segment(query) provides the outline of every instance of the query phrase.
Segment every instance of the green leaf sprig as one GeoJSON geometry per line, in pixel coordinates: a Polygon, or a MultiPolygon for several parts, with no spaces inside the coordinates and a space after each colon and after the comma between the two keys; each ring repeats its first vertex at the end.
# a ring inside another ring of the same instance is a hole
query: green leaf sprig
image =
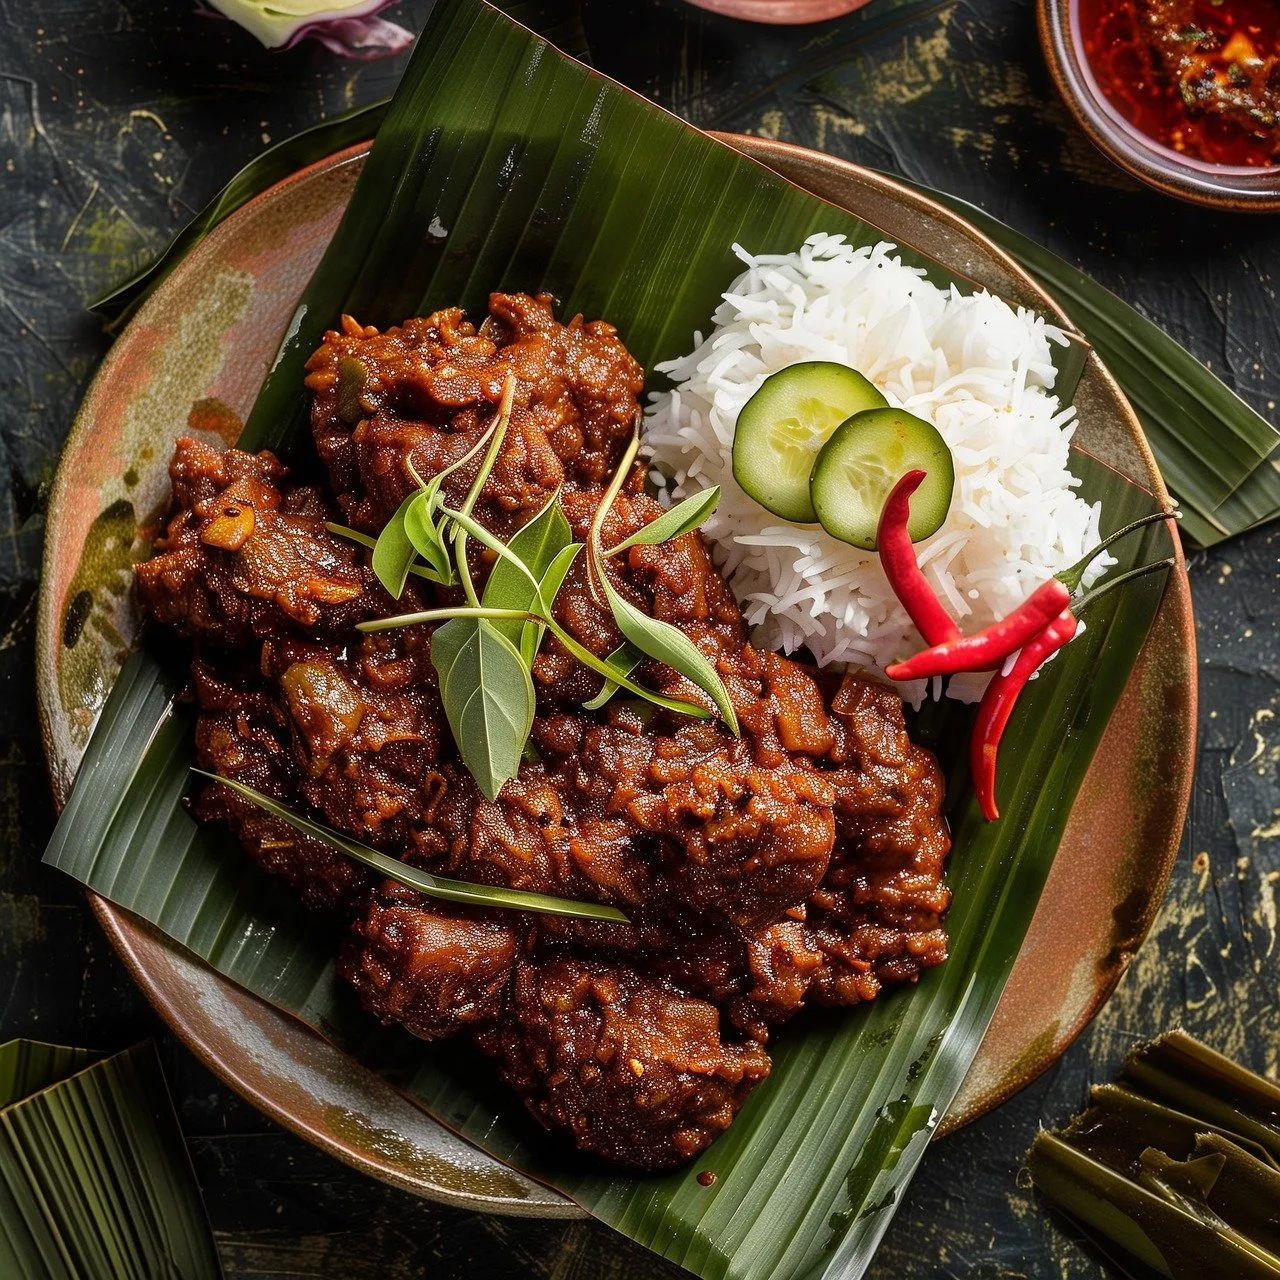
{"type": "MultiPolygon", "coordinates": [[[[516,377],[508,375],[494,422],[464,456],[427,480],[408,466],[417,485],[376,539],[334,523],[329,529],[373,549],[373,572],[392,597],[400,598],[411,572],[440,585],[461,585],[467,603],[364,622],[359,629],[372,632],[427,622],[443,623],[432,637],[431,659],[439,677],[442,704],[460,754],[483,794],[493,801],[524,759],[536,709],[531,669],[547,631],[577,660],[603,677],[602,690],[583,706],[598,710],[620,689],[675,713],[706,719],[712,714],[700,704],[661,695],[630,678],[637,665],[648,656],[670,665],[706,693],[735,735],[739,727],[727,691],[711,663],[681,631],[642,612],[623,598],[607,579],[599,546],[600,528],[638,450],[638,426],[596,514],[587,543],[593,592],[611,612],[627,643],[602,660],[563,628],[552,615],[555,599],[584,544],[575,542],[557,494],[506,543],[473,518],[474,507],[498,457],[510,422],[516,377]],[[442,485],[446,477],[471,461],[484,448],[485,454],[465,498],[456,509],[446,504],[442,485]],[[496,556],[481,598],[472,580],[466,551],[472,537],[496,556]]],[[[688,498],[606,553],[612,556],[631,546],[657,544],[694,529],[716,508],[718,488],[688,498]]]]}
{"type": "Polygon", "coordinates": [[[229,778],[194,767],[192,772],[222,784],[240,796],[301,833],[324,843],[374,871],[433,898],[475,906],[522,910],[540,914],[627,923],[627,918],[620,910],[603,904],[570,900],[528,891],[487,885],[437,876],[365,845],[333,829],[295,813],[272,798],[229,778]]]}
{"type": "MultiPolygon", "coordinates": [[[[728,692],[712,664],[681,629],[643,612],[625,599],[609,581],[600,540],[604,521],[624,482],[639,447],[639,423],[637,419],[632,438],[595,513],[589,532],[588,551],[592,590],[607,604],[624,639],[639,653],[670,666],[712,698],[723,721],[737,737],[741,732],[728,692]]],[[[685,500],[652,524],[665,524],[674,531],[684,532],[696,527],[711,514],[719,500],[718,488],[685,500]]],[[[629,538],[614,551],[633,542],[629,538]]],[[[666,540],[654,537],[653,542],[666,540]]]]}

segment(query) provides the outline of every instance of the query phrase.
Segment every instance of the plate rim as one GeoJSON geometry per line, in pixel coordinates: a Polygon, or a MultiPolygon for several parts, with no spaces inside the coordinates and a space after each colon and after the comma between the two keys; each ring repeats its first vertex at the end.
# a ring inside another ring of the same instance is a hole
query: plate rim
{"type": "MultiPolygon", "coordinates": [[[[291,1132],[364,1173],[441,1203],[513,1216],[574,1219],[587,1214],[566,1197],[528,1179],[541,1195],[534,1203],[455,1190],[420,1176],[408,1177],[399,1166],[343,1144],[328,1133],[306,1122],[223,1061],[187,1026],[183,1016],[147,968],[136,943],[149,928],[129,912],[86,889],[93,912],[130,975],[178,1040],[220,1081],[291,1132]]],[[[709,135],[773,169],[769,156],[803,161],[835,173],[846,172],[900,204],[907,204],[980,246],[1053,316],[1071,325],[1059,304],[1002,249],[959,214],[886,175],[813,149],[757,136],[712,131],[709,135]]],[[[1139,929],[1144,940],[1158,911],[1177,855],[1194,777],[1198,669],[1189,583],[1180,540],[1174,537],[1176,563],[1161,609],[1173,605],[1173,619],[1190,657],[1188,698],[1182,737],[1188,762],[1182,769],[1176,798],[1178,815],[1159,857],[1159,869],[1152,881],[1156,888],[1139,929]]],[[[48,695],[56,680],[51,656],[58,625],[49,584],[54,556],[51,538],[45,540],[37,615],[36,648],[37,703],[41,737],[55,801],[60,811],[67,794],[55,760],[48,695]]],[[[1100,987],[1064,1040],[1021,1076],[977,1096],[967,1111],[945,1117],[939,1133],[951,1132],[1008,1099],[1055,1062],[1111,995],[1127,967],[1127,956],[1100,987]]],[[[372,145],[367,141],[351,145],[285,176],[232,213],[191,251],[196,254],[235,236],[238,225],[263,201],[314,175],[359,160],[372,145]]],[[[1158,467],[1132,408],[1108,370],[1091,350],[1088,360],[1121,410],[1150,477],[1157,497],[1169,500],[1158,467]]],[[[116,343],[108,351],[89,385],[63,445],[63,458],[92,427],[88,408],[101,383],[109,379],[116,343]]],[[[52,517],[63,500],[71,478],[61,459],[45,511],[52,517]]],[[[171,275],[139,314],[143,316],[170,285],[171,275]]],[[[211,969],[219,982],[231,982],[211,969]]]]}

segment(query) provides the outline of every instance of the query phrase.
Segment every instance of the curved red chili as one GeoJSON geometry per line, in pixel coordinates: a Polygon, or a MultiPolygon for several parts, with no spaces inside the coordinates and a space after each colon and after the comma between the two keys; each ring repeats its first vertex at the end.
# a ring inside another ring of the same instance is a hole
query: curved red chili
{"type": "Polygon", "coordinates": [[[1077,563],[1043,584],[1006,617],[975,633],[937,644],[885,669],[889,679],[900,681],[995,669],[1066,608],[1090,563],[1116,541],[1154,522],[1177,518],[1180,513],[1163,510],[1145,515],[1104,538],[1077,563]]]}
{"type": "Polygon", "coordinates": [[[996,669],[1012,653],[1019,649],[1057,617],[1070,604],[1071,592],[1060,580],[1053,578],[1043,584],[1025,601],[1004,618],[979,631],[924,650],[903,661],[886,667],[886,676],[897,681],[928,678],[936,676],[996,669]]]}
{"type": "Polygon", "coordinates": [[[998,673],[992,680],[982,698],[970,742],[970,759],[973,782],[983,815],[990,822],[999,818],[995,793],[997,756],[999,743],[1019,694],[1044,661],[1075,638],[1079,623],[1070,610],[1064,610],[1035,637],[1023,646],[1011,669],[1006,673],[998,673]]]}
{"type": "Polygon", "coordinates": [[[942,606],[919,566],[908,528],[911,497],[926,477],[927,471],[915,469],[904,474],[893,487],[882,509],[878,523],[876,547],[889,584],[927,644],[933,646],[956,640],[960,634],[957,625],[942,606]]]}

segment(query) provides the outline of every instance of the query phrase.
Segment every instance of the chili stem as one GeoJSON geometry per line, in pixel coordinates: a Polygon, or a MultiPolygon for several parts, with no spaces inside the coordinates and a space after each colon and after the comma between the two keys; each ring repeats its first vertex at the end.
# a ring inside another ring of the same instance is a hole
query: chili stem
{"type": "Polygon", "coordinates": [[[1076,614],[1119,586],[1136,579],[1160,570],[1173,568],[1176,563],[1174,558],[1170,557],[1128,571],[1105,581],[1071,603],[1071,611],[1076,614]]]}
{"type": "Polygon", "coordinates": [[[1155,522],[1181,519],[1181,512],[1175,508],[1150,513],[1113,532],[1101,541],[1080,560],[1070,567],[1055,576],[1073,592],[1080,586],[1082,579],[1092,561],[1116,542],[1137,530],[1155,522]]]}

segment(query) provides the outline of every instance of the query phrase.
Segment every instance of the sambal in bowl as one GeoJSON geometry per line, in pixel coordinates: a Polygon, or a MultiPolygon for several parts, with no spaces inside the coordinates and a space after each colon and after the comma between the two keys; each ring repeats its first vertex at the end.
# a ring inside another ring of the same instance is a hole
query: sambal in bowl
{"type": "Polygon", "coordinates": [[[1145,184],[1180,198],[1226,210],[1266,212],[1280,209],[1280,6],[1273,0],[1037,0],[1041,42],[1055,83],[1080,126],[1110,159],[1145,184]]]}

